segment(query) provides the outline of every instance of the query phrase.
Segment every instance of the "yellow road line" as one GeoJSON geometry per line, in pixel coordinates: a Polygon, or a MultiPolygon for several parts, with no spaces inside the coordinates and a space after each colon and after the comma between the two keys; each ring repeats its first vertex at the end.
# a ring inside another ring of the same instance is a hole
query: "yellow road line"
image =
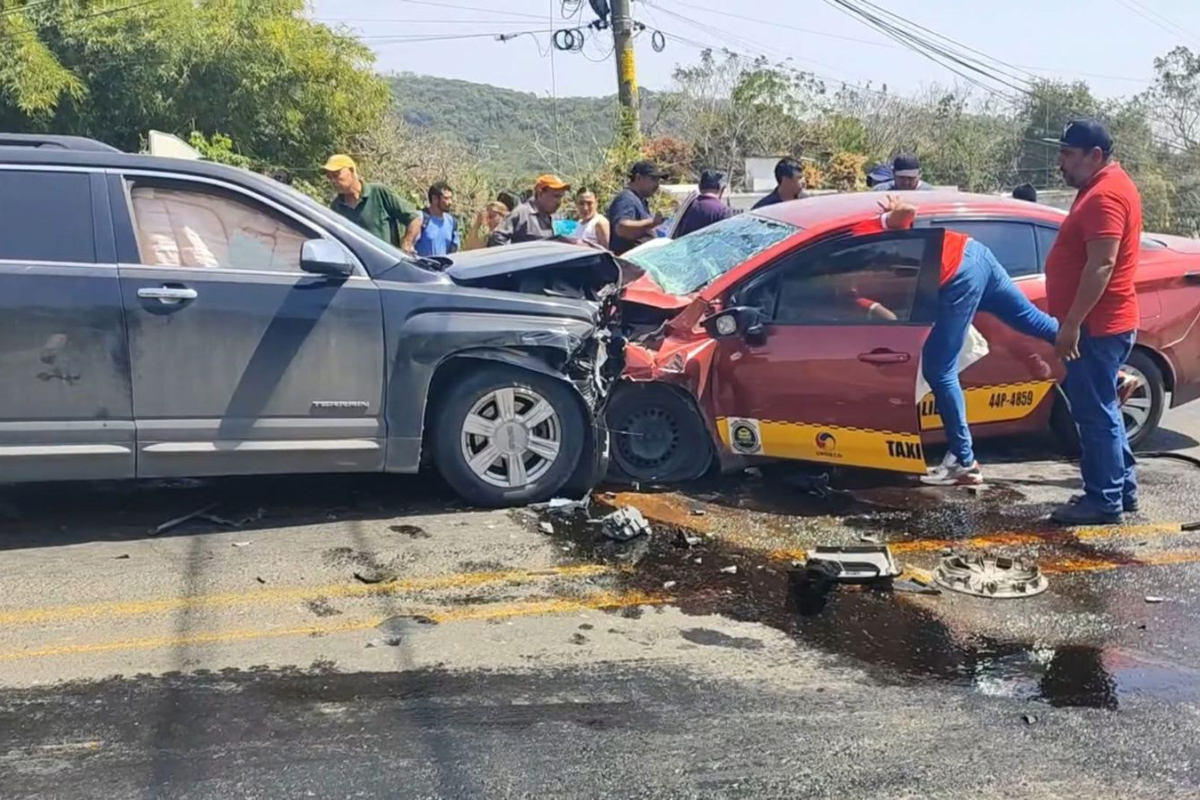
{"type": "Polygon", "coordinates": [[[1178,534],[1182,532],[1180,523],[1150,524],[1066,529],[1039,534],[1012,532],[1003,532],[960,540],[930,539],[896,542],[889,545],[895,553],[933,551],[967,546],[975,548],[1045,544],[1055,544],[1071,538],[1081,541],[1089,541],[1120,537],[1144,537],[1178,534]]]}
{"type": "MultiPolygon", "coordinates": [[[[256,640],[342,633],[367,630],[377,627],[386,617],[375,617],[367,620],[328,626],[315,625],[274,629],[249,629],[218,631],[177,636],[169,636],[58,646],[0,653],[0,662],[46,657],[84,655],[109,652],[232,643],[256,640]]],[[[622,594],[604,592],[573,599],[559,598],[437,611],[424,614],[436,622],[443,623],[498,619],[659,604],[667,602],[669,598],[637,592],[622,594]]]]}
{"type": "Polygon", "coordinates": [[[1164,566],[1182,564],[1200,563],[1200,548],[1135,556],[1129,561],[1115,561],[1103,559],[1052,559],[1042,565],[1042,571],[1049,574],[1056,574],[1076,572],[1093,572],[1108,571],[1122,568],[1146,566],[1164,566]]]}
{"type": "Polygon", "coordinates": [[[243,592],[53,607],[0,611],[0,625],[30,624],[93,617],[122,616],[255,605],[304,600],[385,596],[414,592],[459,589],[501,583],[522,583],[554,578],[578,578],[613,572],[612,568],[603,565],[585,564],[581,565],[552,567],[542,570],[518,570],[464,573],[389,581],[376,584],[336,584],[314,587],[283,587],[243,592]]]}

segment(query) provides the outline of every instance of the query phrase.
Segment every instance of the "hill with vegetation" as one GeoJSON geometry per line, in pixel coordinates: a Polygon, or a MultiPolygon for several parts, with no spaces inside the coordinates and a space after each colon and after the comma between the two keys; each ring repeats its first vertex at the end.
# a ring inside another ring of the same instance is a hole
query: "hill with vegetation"
{"type": "MultiPolygon", "coordinates": [[[[411,125],[461,141],[482,159],[497,178],[516,178],[551,170],[578,175],[593,167],[612,140],[617,112],[617,97],[561,97],[557,99],[466,81],[405,73],[389,78],[400,116],[411,125]]],[[[653,95],[643,92],[643,114],[653,115],[656,104],[653,95]]]]}

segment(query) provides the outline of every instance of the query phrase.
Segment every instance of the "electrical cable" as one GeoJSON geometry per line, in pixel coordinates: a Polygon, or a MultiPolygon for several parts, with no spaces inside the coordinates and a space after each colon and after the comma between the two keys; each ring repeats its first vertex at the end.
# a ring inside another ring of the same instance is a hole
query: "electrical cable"
{"type": "Polygon", "coordinates": [[[1155,26],[1174,37],[1179,37],[1196,42],[1195,35],[1152,9],[1134,0],[1116,0],[1116,2],[1126,9],[1141,17],[1155,26]]]}
{"type": "Polygon", "coordinates": [[[998,75],[977,60],[953,51],[906,28],[892,24],[870,10],[850,0],[823,0],[827,5],[840,11],[889,37],[916,53],[952,72],[967,82],[1009,102],[1015,104],[1016,98],[984,82],[991,81],[1019,93],[1030,94],[1028,89],[1014,84],[1011,79],[998,75]],[[968,72],[975,72],[979,77],[971,76],[968,72]]]}
{"type": "Polygon", "coordinates": [[[55,0],[34,0],[22,5],[15,5],[9,9],[0,10],[0,18],[22,14],[30,10],[57,1],[55,0]]]}
{"type": "MultiPolygon", "coordinates": [[[[69,18],[63,21],[64,25],[87,20],[109,16],[147,6],[157,4],[163,0],[142,0],[129,5],[107,9],[89,14],[69,18]]],[[[0,42],[13,39],[19,36],[37,36],[41,31],[36,30],[21,31],[0,37],[0,42]]]]}
{"type": "Polygon", "coordinates": [[[435,0],[397,0],[398,2],[435,7],[481,12],[504,16],[518,17],[542,21],[544,17],[539,15],[488,8],[444,2],[439,2],[435,0]]]}

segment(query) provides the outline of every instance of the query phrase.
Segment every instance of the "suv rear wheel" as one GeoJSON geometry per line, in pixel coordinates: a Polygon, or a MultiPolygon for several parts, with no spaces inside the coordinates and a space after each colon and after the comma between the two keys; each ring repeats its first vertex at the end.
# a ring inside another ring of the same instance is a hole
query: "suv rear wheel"
{"type": "Polygon", "coordinates": [[[489,506],[515,505],[547,500],[559,491],[575,471],[585,442],[585,419],[569,385],[547,376],[508,367],[488,365],[472,372],[435,401],[443,404],[434,429],[434,459],[442,475],[459,494],[472,503],[489,506]]]}

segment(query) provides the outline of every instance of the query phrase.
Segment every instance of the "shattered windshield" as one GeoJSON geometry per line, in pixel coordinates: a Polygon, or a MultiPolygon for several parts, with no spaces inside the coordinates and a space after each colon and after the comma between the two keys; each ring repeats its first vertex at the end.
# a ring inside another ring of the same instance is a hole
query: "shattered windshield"
{"type": "Polygon", "coordinates": [[[796,226],[750,214],[742,214],[715,224],[658,247],[642,248],[626,254],[625,258],[645,270],[658,285],[669,294],[684,295],[695,291],[762,251],[771,247],[801,229],[796,226]]]}

